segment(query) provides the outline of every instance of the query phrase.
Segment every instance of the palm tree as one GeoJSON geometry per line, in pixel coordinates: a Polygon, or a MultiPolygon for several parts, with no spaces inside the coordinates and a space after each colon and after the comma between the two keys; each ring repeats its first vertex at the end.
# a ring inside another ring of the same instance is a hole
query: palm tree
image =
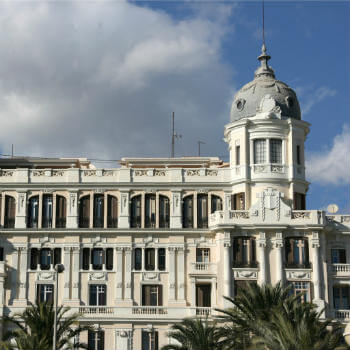
{"type": "Polygon", "coordinates": [[[224,346],[233,349],[240,349],[287,350],[334,350],[341,344],[342,334],[340,325],[328,320],[321,320],[321,313],[317,312],[315,305],[301,301],[301,294],[295,296],[291,294],[291,286],[283,287],[281,282],[274,286],[268,285],[259,286],[256,284],[248,285],[244,292],[239,293],[235,299],[225,298],[233,304],[231,309],[217,310],[222,313],[221,319],[224,323],[221,333],[224,346]],[[240,339],[239,343],[236,338],[240,339]]]}
{"type": "MultiPolygon", "coordinates": [[[[53,344],[53,330],[55,310],[51,303],[40,303],[36,305],[31,304],[24,312],[16,314],[12,316],[4,316],[4,321],[16,327],[4,334],[4,340],[1,345],[3,349],[11,349],[15,348],[21,350],[46,350],[52,348],[53,344]]],[[[68,314],[69,308],[65,308],[61,305],[57,310],[57,349],[66,349],[81,348],[86,349],[87,345],[79,342],[74,344],[74,338],[84,331],[91,330],[89,326],[80,326],[77,321],[79,316],[77,313],[72,314],[68,314]]]]}
{"type": "Polygon", "coordinates": [[[161,350],[217,350],[221,349],[220,334],[215,322],[209,322],[208,319],[202,320],[199,318],[187,318],[183,319],[181,323],[174,324],[171,331],[168,333],[168,337],[172,338],[176,340],[178,344],[171,344],[163,346],[161,350]]]}

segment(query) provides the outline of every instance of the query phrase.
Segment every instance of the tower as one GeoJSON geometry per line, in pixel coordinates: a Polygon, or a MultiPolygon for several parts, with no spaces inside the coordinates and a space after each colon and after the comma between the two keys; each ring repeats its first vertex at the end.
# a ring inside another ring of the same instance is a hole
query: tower
{"type": "Polygon", "coordinates": [[[305,179],[304,143],[309,130],[310,124],[301,120],[300,106],[295,92],[285,83],[276,79],[274,71],[267,63],[271,57],[267,54],[265,44],[263,44],[261,54],[258,58],[260,65],[256,71],[254,79],[239,90],[234,97],[231,109],[230,122],[225,128],[225,140],[228,144],[230,152],[230,162],[232,191],[231,210],[248,209],[256,202],[258,193],[269,187],[277,190],[283,194],[285,200],[290,201],[294,209],[305,209],[305,197],[309,184],[305,179]]]}

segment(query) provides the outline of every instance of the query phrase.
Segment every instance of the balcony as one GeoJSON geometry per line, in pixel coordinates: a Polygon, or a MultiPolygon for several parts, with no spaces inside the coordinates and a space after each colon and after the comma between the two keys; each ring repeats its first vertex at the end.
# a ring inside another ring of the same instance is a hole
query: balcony
{"type": "Polygon", "coordinates": [[[43,217],[42,220],[42,228],[52,228],[52,217],[43,217]]]}
{"type": "Polygon", "coordinates": [[[15,226],[15,218],[7,217],[5,215],[4,222],[4,228],[14,228],[15,226]]]}
{"type": "Polygon", "coordinates": [[[336,319],[340,321],[344,321],[348,322],[350,319],[350,310],[333,310],[332,314],[332,318],[336,319]]]}
{"type": "Polygon", "coordinates": [[[217,272],[217,267],[216,263],[204,262],[198,262],[194,263],[191,263],[191,267],[190,274],[198,274],[202,275],[211,274],[216,274],[217,272]]]}
{"type": "Polygon", "coordinates": [[[224,226],[228,225],[228,226],[236,224],[246,224],[248,220],[250,217],[249,211],[243,210],[227,210],[223,211],[217,211],[209,216],[209,227],[218,226],[224,226]]]}
{"type": "Polygon", "coordinates": [[[110,228],[117,228],[118,226],[118,219],[116,218],[111,217],[107,217],[107,227],[110,228]]]}
{"type": "Polygon", "coordinates": [[[79,217],[79,228],[89,228],[89,217],[79,217]]]}
{"type": "Polygon", "coordinates": [[[60,218],[56,218],[56,228],[66,228],[66,218],[64,218],[58,217],[60,218]]]}
{"type": "Polygon", "coordinates": [[[350,277],[350,264],[332,264],[328,266],[328,267],[330,274],[331,274],[335,277],[350,277]]]}

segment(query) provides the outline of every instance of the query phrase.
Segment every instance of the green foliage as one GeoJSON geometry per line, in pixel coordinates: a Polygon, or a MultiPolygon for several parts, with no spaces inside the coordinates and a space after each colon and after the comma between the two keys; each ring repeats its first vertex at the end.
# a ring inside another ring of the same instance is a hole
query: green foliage
{"type": "Polygon", "coordinates": [[[161,350],[217,350],[221,349],[220,340],[220,334],[215,322],[209,322],[208,319],[202,320],[198,318],[186,318],[180,323],[172,325],[172,331],[167,335],[177,341],[178,345],[172,344],[164,346],[161,350]]]}
{"type": "MultiPolygon", "coordinates": [[[[55,311],[53,305],[48,303],[41,303],[36,305],[31,304],[23,313],[19,313],[12,316],[6,316],[2,319],[11,326],[11,330],[4,334],[3,341],[0,345],[0,349],[8,350],[13,349],[24,350],[44,350],[51,349],[53,345],[53,337],[54,319],[55,311]]],[[[69,308],[65,308],[61,306],[57,310],[57,349],[73,349],[75,336],[82,332],[90,329],[90,327],[79,325],[77,321],[79,316],[77,313],[69,314],[69,308]]],[[[88,345],[81,343],[74,345],[78,348],[86,349],[88,345]]]]}

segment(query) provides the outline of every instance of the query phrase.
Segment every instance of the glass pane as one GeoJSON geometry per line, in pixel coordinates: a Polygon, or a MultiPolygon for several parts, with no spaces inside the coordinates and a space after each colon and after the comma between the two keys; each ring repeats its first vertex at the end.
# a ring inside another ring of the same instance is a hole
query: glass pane
{"type": "Polygon", "coordinates": [[[266,161],[266,140],[264,139],[258,139],[254,140],[254,163],[257,164],[265,163],[266,161]]]}
{"type": "Polygon", "coordinates": [[[281,164],[282,162],[282,140],[276,139],[271,139],[270,142],[270,162],[273,163],[277,163],[281,164]]]}

